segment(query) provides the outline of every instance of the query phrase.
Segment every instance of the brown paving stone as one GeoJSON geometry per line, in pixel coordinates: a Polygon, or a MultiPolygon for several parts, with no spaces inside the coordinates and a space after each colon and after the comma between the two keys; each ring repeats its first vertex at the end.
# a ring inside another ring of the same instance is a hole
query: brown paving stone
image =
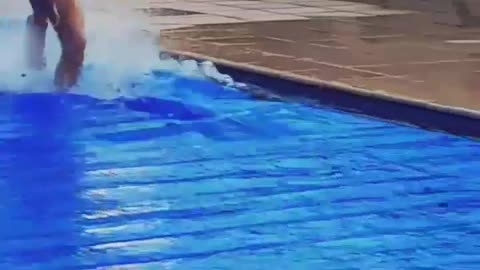
{"type": "Polygon", "coordinates": [[[227,58],[232,61],[239,63],[253,63],[258,62],[258,60],[266,57],[260,52],[251,51],[244,48],[239,48],[232,51],[231,47],[228,47],[208,42],[200,41],[186,41],[181,44],[174,45],[177,48],[181,48],[185,51],[194,51],[201,54],[206,54],[208,53],[216,55],[216,57],[221,58],[227,58]]]}
{"type": "Polygon", "coordinates": [[[366,79],[362,78],[353,78],[341,79],[338,81],[357,87],[368,89],[375,92],[379,91],[396,95],[433,102],[438,102],[438,93],[430,91],[429,89],[425,89],[425,83],[409,81],[409,80],[402,78],[380,77],[366,79]]]}
{"type": "Polygon", "coordinates": [[[432,80],[436,78],[441,78],[445,76],[452,78],[474,76],[473,71],[480,68],[480,60],[476,61],[461,61],[457,62],[451,61],[440,61],[435,63],[415,64],[405,64],[391,65],[376,67],[375,66],[369,67],[361,67],[362,69],[377,72],[407,77],[412,80],[423,81],[432,80]]]}
{"type": "Polygon", "coordinates": [[[250,35],[246,35],[244,36],[234,36],[214,37],[208,37],[196,38],[193,40],[197,40],[209,42],[225,42],[228,44],[235,44],[239,43],[243,44],[246,43],[255,42],[255,37],[250,35]]]}
{"type": "Polygon", "coordinates": [[[426,82],[415,82],[399,78],[372,78],[370,79],[355,80],[353,79],[342,79],[339,81],[352,85],[376,91],[381,90],[387,93],[428,101],[436,102],[441,104],[478,110],[478,100],[480,100],[480,93],[477,91],[465,91],[464,88],[477,87],[480,80],[473,78],[465,79],[460,83],[449,80],[439,81],[435,83],[424,81],[426,82]]]}
{"type": "Polygon", "coordinates": [[[315,69],[305,70],[293,70],[292,73],[318,79],[330,81],[353,80],[359,80],[367,78],[372,78],[381,77],[381,75],[366,72],[347,69],[339,67],[335,67],[326,65],[317,64],[315,69]]]}
{"type": "Polygon", "coordinates": [[[307,70],[315,68],[316,65],[310,62],[306,61],[298,60],[293,57],[283,56],[284,57],[276,56],[263,56],[258,58],[255,63],[259,66],[270,68],[278,70],[288,71],[293,70],[307,70]]]}
{"type": "MultiPolygon", "coordinates": [[[[344,5],[334,10],[353,12],[363,12],[375,10],[368,6],[357,9],[353,6],[347,6],[354,2],[375,4],[379,7],[410,8],[418,13],[397,15],[353,17],[312,18],[308,20],[276,22],[249,22],[238,24],[198,26],[185,30],[170,31],[163,36],[167,41],[161,46],[179,51],[185,51],[227,60],[237,63],[247,63],[326,81],[334,81],[375,91],[381,91],[451,106],[463,107],[480,111],[480,44],[468,40],[480,40],[480,25],[466,23],[458,27],[458,22],[466,21],[465,16],[445,6],[436,8],[446,11],[440,15],[438,10],[432,10],[431,5],[419,6],[395,0],[303,1],[282,0],[273,2],[328,9],[332,5],[344,5]]],[[[468,16],[476,16],[473,10],[468,16]]],[[[265,4],[250,4],[259,7],[265,4]]]]}

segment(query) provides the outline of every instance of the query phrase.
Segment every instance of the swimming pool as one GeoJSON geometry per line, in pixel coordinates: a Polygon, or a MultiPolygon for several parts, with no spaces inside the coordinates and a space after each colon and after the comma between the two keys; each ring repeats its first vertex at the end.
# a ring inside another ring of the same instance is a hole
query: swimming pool
{"type": "Polygon", "coordinates": [[[0,97],[0,240],[0,265],[5,269],[114,269],[185,269],[478,269],[480,261],[479,158],[480,144],[475,141],[355,116],[325,107],[315,108],[300,104],[253,99],[247,94],[209,82],[170,76],[168,84],[140,86],[165,93],[162,97],[104,100],[79,95],[37,94],[5,94],[0,97]]]}

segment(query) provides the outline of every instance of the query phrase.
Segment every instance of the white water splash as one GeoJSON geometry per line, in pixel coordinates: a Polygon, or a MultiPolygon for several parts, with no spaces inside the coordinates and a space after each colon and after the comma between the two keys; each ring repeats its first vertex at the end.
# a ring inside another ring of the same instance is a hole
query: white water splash
{"type": "MultiPolygon", "coordinates": [[[[81,3],[85,11],[87,38],[88,42],[84,69],[78,86],[72,92],[109,100],[121,96],[131,97],[144,95],[139,88],[133,89],[129,87],[132,83],[153,80],[152,71],[160,70],[203,79],[208,78],[227,85],[233,84],[233,80],[228,75],[220,74],[211,62],[200,63],[190,60],[180,62],[172,59],[159,60],[159,45],[156,40],[156,35],[142,30],[147,28],[147,16],[141,13],[134,11],[134,7],[142,4],[138,1],[112,0],[101,1],[95,0],[83,0],[81,3]]],[[[7,91],[19,93],[30,92],[50,92],[54,90],[53,81],[54,70],[60,55],[60,48],[55,33],[48,29],[46,54],[48,65],[46,70],[38,72],[28,70],[24,64],[25,48],[25,18],[32,13],[27,0],[18,1],[0,0],[0,91],[7,91]]],[[[148,92],[151,95],[162,95],[160,88],[157,93],[148,92]]]]}

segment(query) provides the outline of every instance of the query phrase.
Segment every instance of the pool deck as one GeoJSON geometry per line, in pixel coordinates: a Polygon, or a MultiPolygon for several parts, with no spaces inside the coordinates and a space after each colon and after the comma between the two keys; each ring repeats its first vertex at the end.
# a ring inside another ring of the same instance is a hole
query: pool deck
{"type": "Polygon", "coordinates": [[[150,31],[160,32],[160,43],[163,49],[198,58],[209,59],[239,68],[256,69],[289,78],[327,85],[340,89],[381,96],[386,96],[454,109],[480,115],[480,3],[475,0],[350,0],[346,1],[322,0],[150,0],[136,6],[138,10],[150,14],[150,31]]]}

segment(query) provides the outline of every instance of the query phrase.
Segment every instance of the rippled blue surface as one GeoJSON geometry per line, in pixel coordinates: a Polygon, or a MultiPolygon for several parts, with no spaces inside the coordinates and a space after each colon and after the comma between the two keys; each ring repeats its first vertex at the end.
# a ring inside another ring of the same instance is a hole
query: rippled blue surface
{"type": "MultiPolygon", "coordinates": [[[[404,127],[320,108],[312,108],[298,104],[252,100],[246,95],[214,84],[176,78],[163,98],[103,101],[83,96],[46,94],[2,95],[0,102],[0,269],[109,269],[113,266],[124,266],[116,269],[409,269],[479,269],[480,257],[480,144],[466,139],[404,127]]],[[[166,89],[150,89],[161,93],[166,89]]]]}

